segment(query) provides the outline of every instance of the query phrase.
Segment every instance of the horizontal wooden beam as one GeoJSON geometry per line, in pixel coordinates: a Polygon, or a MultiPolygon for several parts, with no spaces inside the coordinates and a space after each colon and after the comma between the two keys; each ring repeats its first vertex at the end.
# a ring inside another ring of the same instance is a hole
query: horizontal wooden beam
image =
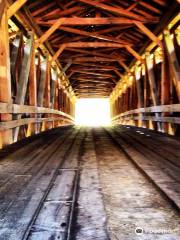
{"type": "Polygon", "coordinates": [[[61,111],[56,110],[48,108],[42,107],[38,107],[25,105],[11,104],[0,102],[0,112],[3,113],[21,114],[25,113],[28,114],[33,114],[31,113],[40,114],[51,114],[60,115],[69,118],[73,120],[75,118],[73,118],[69,115],[61,111]]]}
{"type": "Polygon", "coordinates": [[[125,46],[123,44],[108,42],[69,42],[71,43],[62,44],[58,50],[53,57],[52,56],[51,62],[56,61],[56,60],[64,50],[66,48],[93,48],[106,47],[117,48],[121,48],[125,46]]]}
{"type": "Polygon", "coordinates": [[[94,71],[99,72],[104,71],[102,72],[107,71],[114,71],[119,69],[113,66],[109,66],[109,65],[107,66],[99,66],[92,68],[94,67],[89,67],[89,68],[86,66],[76,66],[75,68],[75,66],[69,69],[70,73],[72,71],[84,70],[82,71],[94,71]]]}
{"type": "Polygon", "coordinates": [[[144,108],[140,108],[128,111],[120,114],[114,117],[113,120],[115,120],[119,118],[135,114],[146,113],[165,113],[180,112],[180,104],[174,104],[170,105],[163,105],[155,106],[144,108]]]}
{"type": "MultiPolygon", "coordinates": [[[[81,63],[82,61],[82,63],[89,62],[100,62],[98,61],[105,62],[115,62],[118,60],[110,58],[108,59],[109,58],[97,57],[76,57],[78,58],[73,58],[73,63],[77,62],[81,63]]],[[[70,60],[66,59],[61,59],[61,62],[67,62],[70,60]]]]}
{"type": "Polygon", "coordinates": [[[92,71],[84,71],[83,69],[81,70],[75,70],[72,72],[76,73],[76,72],[85,74],[90,75],[100,76],[107,77],[112,77],[112,74],[100,73],[92,71]]]}
{"type": "MultiPolygon", "coordinates": [[[[72,18],[61,18],[63,22],[63,25],[134,25],[134,23],[132,19],[129,19],[121,17],[114,17],[104,18],[106,17],[88,18],[74,17],[72,18]]],[[[57,20],[57,19],[55,20],[51,20],[47,21],[37,20],[37,22],[39,25],[50,26],[54,24],[57,20]]],[[[149,21],[145,19],[139,22],[148,23],[149,23],[149,21]]]]}
{"type": "MultiPolygon", "coordinates": [[[[33,123],[50,122],[61,120],[62,120],[62,117],[52,117],[48,118],[27,118],[15,120],[10,121],[6,122],[0,122],[0,131],[6,130],[18,127],[25,125],[27,125],[33,123]]],[[[73,123],[73,121],[69,119],[64,119],[67,121],[71,123],[72,125],[73,123]]]]}
{"type": "MultiPolygon", "coordinates": [[[[97,56],[105,58],[109,58],[113,59],[117,61],[119,60],[123,60],[123,58],[118,56],[114,56],[107,54],[100,53],[96,51],[89,51],[84,49],[76,48],[68,48],[68,51],[76,52],[78,53],[82,53],[86,55],[90,55],[97,56]]],[[[74,55],[73,53],[72,58],[74,55]]]]}
{"type": "Polygon", "coordinates": [[[120,48],[124,47],[124,44],[115,43],[111,42],[69,42],[71,43],[67,43],[65,44],[66,48],[94,48],[105,47],[116,48],[120,48]]]}
{"type": "Polygon", "coordinates": [[[113,37],[105,36],[93,33],[94,32],[89,32],[82,30],[77,29],[68,27],[63,27],[62,25],[61,30],[68,32],[77,34],[90,37],[98,39],[112,42],[116,42],[120,44],[127,44],[127,41],[118,39],[113,37]]]}
{"type": "Polygon", "coordinates": [[[135,117],[131,116],[133,117],[126,117],[126,120],[133,120],[148,121],[158,122],[167,123],[180,124],[180,118],[178,117],[167,117],[151,116],[141,116],[143,117],[133,116],[135,117]]]}

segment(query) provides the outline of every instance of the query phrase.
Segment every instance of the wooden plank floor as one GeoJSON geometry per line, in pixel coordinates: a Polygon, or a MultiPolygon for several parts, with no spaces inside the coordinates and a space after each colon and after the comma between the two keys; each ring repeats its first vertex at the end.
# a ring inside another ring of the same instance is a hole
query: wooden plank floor
{"type": "Polygon", "coordinates": [[[97,239],[106,240],[110,239],[175,240],[180,238],[179,224],[180,178],[179,174],[180,164],[180,143],[178,139],[143,129],[125,126],[123,127],[118,126],[109,128],[87,128],[67,127],[55,129],[12,145],[0,152],[0,240],[50,240],[65,239],[90,240],[97,239]],[[138,235],[134,232],[137,227],[144,229],[144,234],[138,235]],[[152,233],[158,231],[165,231],[164,234],[152,233]]]}

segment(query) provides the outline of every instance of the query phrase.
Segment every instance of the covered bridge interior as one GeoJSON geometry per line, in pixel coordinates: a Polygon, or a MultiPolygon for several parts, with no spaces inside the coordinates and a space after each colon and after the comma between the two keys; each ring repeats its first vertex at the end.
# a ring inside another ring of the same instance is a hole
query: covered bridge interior
{"type": "Polygon", "coordinates": [[[179,218],[180,198],[180,81],[180,0],[36,0],[0,0],[0,174],[0,240],[23,240],[27,239],[42,240],[68,240],[119,239],[123,240],[150,239],[175,240],[180,238],[179,218]],[[75,112],[77,100],[86,98],[109,98],[111,118],[111,126],[95,128],[75,126],[75,112]]]}

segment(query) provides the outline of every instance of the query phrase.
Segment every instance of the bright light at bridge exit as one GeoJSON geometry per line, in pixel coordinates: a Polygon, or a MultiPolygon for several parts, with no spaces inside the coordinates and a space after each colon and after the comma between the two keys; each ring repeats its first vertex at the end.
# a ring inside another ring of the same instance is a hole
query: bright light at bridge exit
{"type": "Polygon", "coordinates": [[[83,99],[78,99],[76,103],[75,118],[76,125],[93,126],[105,126],[110,125],[111,121],[110,120],[110,106],[109,99],[107,98],[104,99],[100,98],[92,98],[94,99],[88,98],[81,98],[83,99]]]}

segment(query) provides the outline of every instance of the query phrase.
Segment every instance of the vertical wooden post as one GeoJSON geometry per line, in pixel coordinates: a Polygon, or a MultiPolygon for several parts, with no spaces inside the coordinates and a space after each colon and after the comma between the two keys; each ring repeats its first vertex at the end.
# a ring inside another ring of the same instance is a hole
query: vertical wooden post
{"type": "MultiPolygon", "coordinates": [[[[137,89],[138,103],[138,108],[140,108],[144,107],[143,101],[144,102],[143,98],[143,94],[141,82],[141,68],[138,66],[136,66],[135,69],[135,73],[136,85],[137,89]]],[[[143,127],[143,122],[144,121],[140,120],[138,122],[138,127],[143,127]]],[[[140,112],[139,117],[143,117],[143,114],[141,113],[140,112]]]]}
{"type": "MultiPolygon", "coordinates": [[[[40,83],[41,69],[41,64],[42,60],[41,62],[41,56],[39,51],[37,54],[36,60],[35,58],[36,70],[36,77],[37,87],[37,91],[38,91],[39,83],[40,83]]],[[[38,96],[38,92],[37,93],[38,96]]]]}
{"type": "MultiPolygon", "coordinates": [[[[154,106],[157,106],[159,103],[158,94],[155,78],[153,66],[153,58],[152,60],[149,52],[146,52],[146,57],[145,55],[147,69],[148,77],[150,88],[152,100],[154,106]]],[[[160,123],[157,123],[157,126],[159,131],[161,130],[160,123]]],[[[159,115],[158,113],[154,113],[156,114],[154,115],[158,117],[159,115]]]]}
{"type": "MultiPolygon", "coordinates": [[[[15,103],[20,105],[23,104],[24,104],[27,90],[29,75],[31,62],[32,56],[32,52],[34,41],[34,34],[30,32],[29,35],[29,37],[24,49],[24,54],[21,69],[18,85],[17,92],[15,100],[15,103]]],[[[17,141],[18,139],[19,127],[16,127],[14,131],[14,141],[17,141]]],[[[21,114],[17,114],[16,119],[20,119],[21,118],[21,114]]]]}
{"type": "Polygon", "coordinates": [[[12,43],[12,47],[10,56],[10,60],[11,76],[11,81],[12,87],[11,85],[12,91],[12,96],[15,97],[16,95],[18,82],[19,80],[20,69],[22,60],[23,50],[23,37],[22,33],[18,33],[17,32],[16,37],[12,43]]]}
{"type": "Polygon", "coordinates": [[[156,83],[155,78],[153,67],[153,62],[150,56],[150,54],[148,51],[146,54],[146,62],[148,75],[150,87],[151,93],[151,95],[153,103],[154,106],[158,105],[159,101],[158,100],[158,96],[156,83]]]}
{"type": "MultiPolygon", "coordinates": [[[[37,106],[37,77],[36,70],[35,57],[36,59],[35,52],[35,48],[33,43],[33,47],[31,61],[29,77],[29,105],[32,106],[37,106]]],[[[27,137],[28,136],[29,136],[33,134],[33,133],[37,133],[37,125],[36,123],[32,123],[28,125],[27,137]]],[[[31,117],[36,118],[37,116],[37,114],[31,114],[31,117]]]]}
{"type": "MultiPolygon", "coordinates": [[[[12,103],[11,92],[11,85],[10,70],[10,66],[9,45],[8,25],[7,12],[7,7],[4,2],[1,2],[0,9],[1,7],[0,16],[0,101],[6,103],[12,103]]],[[[1,131],[0,143],[0,147],[2,147],[13,142],[12,131],[13,130],[8,130],[4,131],[1,131]]],[[[1,114],[1,121],[7,121],[12,120],[12,115],[10,114],[1,114]]]]}
{"type": "Polygon", "coordinates": [[[49,61],[49,59],[47,63],[46,76],[45,91],[45,107],[50,108],[50,79],[51,75],[50,70],[51,72],[51,66],[49,61]]]}
{"type": "MultiPolygon", "coordinates": [[[[147,107],[149,107],[149,94],[150,96],[149,90],[149,86],[148,77],[146,64],[143,63],[142,65],[142,69],[143,83],[143,96],[144,102],[143,104],[144,108],[147,107]]],[[[144,124],[146,128],[149,128],[149,121],[144,121],[144,124]]]]}
{"type": "MultiPolygon", "coordinates": [[[[50,88],[51,72],[51,64],[48,58],[46,73],[46,77],[45,90],[45,98],[44,105],[46,108],[50,108],[50,88]]],[[[45,122],[45,128],[48,129],[51,127],[51,123],[49,122],[45,122]]],[[[47,114],[44,116],[48,117],[51,115],[47,114]]]]}
{"type": "MultiPolygon", "coordinates": [[[[162,60],[161,69],[161,105],[170,104],[170,77],[171,79],[169,65],[168,61],[167,50],[165,46],[164,41],[163,42],[162,60]]],[[[162,129],[163,131],[168,133],[168,123],[162,123],[162,129]]],[[[161,115],[164,116],[168,116],[165,113],[161,115]]]]}
{"type": "Polygon", "coordinates": [[[52,71],[52,79],[51,83],[50,96],[51,108],[54,108],[55,98],[55,93],[56,83],[58,80],[58,75],[56,69],[52,71]]]}
{"type": "MultiPolygon", "coordinates": [[[[50,94],[50,98],[51,108],[56,109],[55,102],[57,97],[55,96],[57,96],[56,92],[57,82],[58,84],[58,79],[57,68],[55,68],[55,71],[53,68],[52,72],[51,85],[50,94]]],[[[55,123],[53,120],[52,125],[53,129],[55,127],[55,123]]],[[[53,115],[54,117],[57,115],[53,115]]]]}
{"type": "MultiPolygon", "coordinates": [[[[58,81],[56,81],[55,84],[55,88],[54,103],[54,109],[59,110],[60,110],[59,106],[60,102],[60,90],[58,85],[58,81]]],[[[59,126],[58,125],[58,121],[55,121],[54,124],[55,127],[59,126]]],[[[58,79],[58,76],[57,77],[58,79]]]]}
{"type": "MultiPolygon", "coordinates": [[[[47,71],[49,56],[47,55],[45,59],[41,64],[41,72],[39,84],[38,90],[37,103],[39,107],[42,107],[44,104],[44,97],[46,82],[47,75],[47,71]]],[[[41,123],[39,124],[38,125],[38,131],[44,131],[45,129],[45,125],[46,124],[42,123],[42,128],[41,126],[41,123]]],[[[41,114],[39,114],[39,117],[41,117],[41,114]]]]}
{"type": "Polygon", "coordinates": [[[46,58],[41,64],[41,73],[39,85],[38,90],[37,103],[39,107],[42,107],[44,102],[45,85],[46,83],[46,73],[48,62],[48,57],[46,57],[46,58]]]}
{"type": "MultiPolygon", "coordinates": [[[[1,21],[3,17],[6,6],[5,7],[5,3],[6,5],[5,0],[0,0],[0,23],[1,25],[1,21]]],[[[7,13],[6,14],[7,16],[7,13]]]]}
{"type": "Polygon", "coordinates": [[[168,52],[168,56],[170,64],[171,71],[173,75],[173,79],[174,83],[176,89],[179,102],[180,102],[180,67],[175,51],[173,40],[171,37],[170,33],[167,29],[165,32],[164,30],[164,36],[166,47],[168,52]]]}
{"type": "Polygon", "coordinates": [[[149,84],[148,79],[147,66],[144,64],[142,64],[142,70],[144,77],[144,94],[143,92],[144,98],[144,107],[149,107],[149,93],[150,95],[149,90],[149,84]]]}

